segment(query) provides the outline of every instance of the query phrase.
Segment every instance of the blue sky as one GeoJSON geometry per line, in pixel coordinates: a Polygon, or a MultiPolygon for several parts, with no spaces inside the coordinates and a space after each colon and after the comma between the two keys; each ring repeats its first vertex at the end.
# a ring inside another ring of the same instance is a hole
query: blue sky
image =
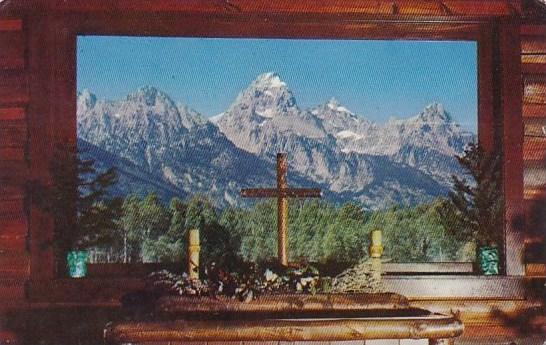
{"type": "Polygon", "coordinates": [[[207,116],[215,115],[226,109],[233,101],[239,92],[262,72],[277,71],[293,92],[301,109],[326,102],[333,96],[352,111],[374,121],[383,122],[392,116],[408,117],[416,114],[433,101],[439,101],[466,128],[475,132],[477,125],[477,42],[396,41],[239,39],[129,37],[79,36],[78,41],[77,90],[89,89],[100,98],[120,99],[143,85],[152,85],[166,92],[175,100],[186,104],[207,116]]]}

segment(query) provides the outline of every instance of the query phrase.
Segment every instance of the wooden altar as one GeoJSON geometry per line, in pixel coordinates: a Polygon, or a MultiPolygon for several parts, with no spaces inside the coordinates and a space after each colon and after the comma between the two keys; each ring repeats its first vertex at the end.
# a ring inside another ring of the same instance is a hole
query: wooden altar
{"type": "Polygon", "coordinates": [[[463,333],[463,324],[456,317],[432,313],[426,310],[411,307],[406,298],[397,294],[387,293],[369,294],[266,295],[247,303],[226,299],[199,298],[172,296],[160,298],[156,304],[157,319],[153,321],[134,321],[109,324],[105,330],[105,340],[108,344],[189,342],[248,341],[281,341],[285,342],[308,341],[351,341],[381,339],[427,339],[429,344],[453,344],[453,340],[463,333]]]}

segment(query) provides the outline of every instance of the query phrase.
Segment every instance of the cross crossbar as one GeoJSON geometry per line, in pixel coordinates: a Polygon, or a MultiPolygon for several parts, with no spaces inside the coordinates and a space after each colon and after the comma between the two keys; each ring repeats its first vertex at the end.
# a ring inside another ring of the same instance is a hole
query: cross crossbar
{"type": "Polygon", "coordinates": [[[277,153],[277,188],[257,188],[241,189],[241,197],[266,198],[277,198],[277,218],[278,240],[278,259],[281,265],[288,266],[288,242],[287,238],[288,228],[288,198],[320,198],[322,194],[321,190],[317,188],[289,188],[287,181],[287,170],[288,166],[286,153],[277,153]]]}

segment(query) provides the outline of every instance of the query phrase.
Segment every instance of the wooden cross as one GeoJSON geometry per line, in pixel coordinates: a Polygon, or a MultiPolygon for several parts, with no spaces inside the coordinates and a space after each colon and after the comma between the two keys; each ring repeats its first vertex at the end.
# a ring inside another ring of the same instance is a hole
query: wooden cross
{"type": "Polygon", "coordinates": [[[281,265],[288,266],[288,245],[287,241],[288,225],[288,198],[307,198],[312,197],[314,198],[321,197],[321,190],[317,188],[289,188],[287,181],[287,172],[288,166],[286,153],[277,153],[277,188],[257,188],[241,189],[241,196],[246,197],[277,198],[277,218],[278,240],[278,259],[281,265]]]}

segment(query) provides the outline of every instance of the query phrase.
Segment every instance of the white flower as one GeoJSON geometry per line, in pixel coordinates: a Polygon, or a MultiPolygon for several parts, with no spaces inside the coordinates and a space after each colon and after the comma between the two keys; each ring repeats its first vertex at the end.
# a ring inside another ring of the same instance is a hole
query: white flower
{"type": "Polygon", "coordinates": [[[275,281],[278,277],[279,276],[270,270],[268,268],[265,272],[265,278],[267,282],[271,282],[275,281]]]}

